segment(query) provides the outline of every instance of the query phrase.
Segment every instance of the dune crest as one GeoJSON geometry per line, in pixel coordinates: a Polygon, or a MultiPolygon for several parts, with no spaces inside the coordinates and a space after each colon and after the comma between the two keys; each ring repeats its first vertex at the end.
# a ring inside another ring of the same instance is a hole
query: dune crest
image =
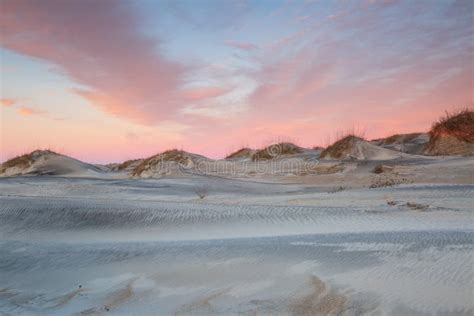
{"type": "Polygon", "coordinates": [[[433,126],[429,133],[430,139],[424,151],[425,154],[430,155],[459,155],[470,156],[474,155],[474,111],[465,109],[456,113],[446,113],[446,115],[433,124],[433,126]]]}
{"type": "Polygon", "coordinates": [[[249,148],[242,148],[228,155],[225,159],[247,159],[252,158],[252,157],[257,151],[253,149],[249,148]]]}
{"type": "Polygon", "coordinates": [[[100,174],[105,172],[107,168],[101,168],[95,165],[82,162],[73,158],[53,152],[49,150],[37,150],[28,154],[22,155],[9,160],[3,163],[0,168],[0,175],[7,176],[34,175],[57,175],[80,176],[87,176],[100,174]]]}
{"type": "Polygon", "coordinates": [[[337,141],[322,152],[320,157],[323,159],[333,159],[342,160],[346,159],[361,160],[388,160],[400,158],[404,154],[392,150],[380,147],[370,143],[363,139],[354,135],[349,135],[337,141]]]}
{"type": "Polygon", "coordinates": [[[131,175],[135,177],[149,177],[172,174],[178,172],[181,168],[192,169],[199,161],[205,161],[210,160],[203,156],[176,149],[171,149],[150,157],[141,161],[131,172],[131,175]]]}

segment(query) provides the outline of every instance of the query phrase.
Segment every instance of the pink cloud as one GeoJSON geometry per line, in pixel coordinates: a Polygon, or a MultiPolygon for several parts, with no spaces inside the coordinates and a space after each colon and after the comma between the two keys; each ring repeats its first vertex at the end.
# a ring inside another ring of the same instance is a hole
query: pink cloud
{"type": "Polygon", "coordinates": [[[311,47],[307,49],[301,49],[300,51],[284,54],[283,57],[272,59],[272,48],[267,52],[268,56],[264,55],[261,59],[262,66],[260,72],[254,76],[260,84],[249,97],[249,103],[256,109],[260,111],[271,111],[272,116],[280,116],[284,117],[300,115],[312,107],[314,107],[313,98],[316,94],[330,85],[332,81],[337,80],[337,64],[330,59],[320,62],[313,51],[311,47]]]}
{"type": "Polygon", "coordinates": [[[14,99],[5,98],[1,98],[3,99],[0,99],[0,105],[4,107],[9,107],[13,105],[18,101],[14,99]]]}
{"type": "Polygon", "coordinates": [[[144,124],[148,124],[164,119],[174,113],[180,105],[180,97],[178,90],[185,67],[178,63],[169,61],[156,51],[159,43],[144,36],[139,29],[139,18],[133,14],[132,8],[119,1],[104,0],[100,1],[87,0],[74,2],[57,0],[41,1],[28,0],[24,1],[15,1],[7,0],[2,2],[2,9],[0,13],[0,26],[2,30],[1,45],[14,51],[48,61],[60,67],[62,71],[76,82],[88,88],[76,91],[103,111],[144,124]]]}
{"type": "MultiPolygon", "coordinates": [[[[31,2],[3,0],[0,14],[1,44],[18,52],[46,60],[60,67],[62,71],[84,87],[73,91],[105,112],[145,124],[153,123],[170,117],[187,128],[147,138],[141,135],[132,141],[127,137],[117,137],[117,124],[106,134],[97,135],[95,125],[59,129],[60,123],[48,125],[42,133],[35,133],[39,143],[45,143],[63,133],[62,143],[79,153],[93,152],[104,161],[113,157],[130,158],[152,154],[159,150],[177,147],[219,158],[240,145],[258,147],[277,139],[295,141],[304,146],[323,145],[337,132],[353,128],[366,130],[366,138],[381,137],[396,133],[428,130],[432,122],[447,109],[473,99],[472,34],[470,10],[462,6],[446,21],[440,15],[430,27],[417,17],[430,11],[413,2],[396,18],[388,18],[383,5],[365,6],[359,3],[344,2],[333,11],[300,24],[303,28],[293,30],[280,40],[268,39],[268,43],[253,44],[230,41],[224,44],[249,52],[241,55],[253,67],[244,67],[223,60],[201,68],[204,80],[209,78],[223,85],[184,89],[182,79],[189,69],[180,64],[167,60],[160,52],[160,43],[144,37],[138,30],[138,18],[120,2],[84,0],[75,2],[54,0],[31,2]],[[232,113],[227,104],[215,98],[230,91],[224,87],[231,87],[238,91],[242,82],[245,87],[235,101],[243,110],[232,113]],[[78,139],[81,143],[70,145],[70,139],[78,139]],[[210,116],[219,110],[219,116],[210,116]]],[[[30,133],[24,132],[23,139],[9,139],[9,147],[33,141],[30,133]]]]}
{"type": "Polygon", "coordinates": [[[212,86],[210,87],[202,87],[186,90],[183,93],[185,98],[192,101],[197,101],[205,99],[217,97],[225,94],[229,92],[229,89],[227,89],[220,87],[216,86],[212,86]]]}
{"type": "Polygon", "coordinates": [[[23,116],[28,116],[45,113],[46,112],[38,110],[28,107],[20,107],[16,109],[17,113],[23,116]]]}
{"type": "MultiPolygon", "coordinates": [[[[438,32],[432,43],[427,40],[419,45],[407,46],[397,46],[397,52],[375,52],[366,48],[371,45],[388,42],[383,28],[373,33],[373,25],[379,22],[376,15],[365,18],[369,13],[364,12],[355,17],[343,14],[338,16],[338,22],[325,23],[319,32],[314,28],[312,32],[300,31],[262,48],[256,59],[259,64],[258,70],[248,75],[257,82],[257,88],[245,99],[249,106],[246,116],[233,124],[240,129],[227,132],[235,136],[233,141],[238,143],[250,138],[257,147],[267,139],[291,138],[306,146],[327,144],[336,131],[346,131],[353,128],[366,131],[366,138],[382,137],[395,133],[427,131],[433,121],[447,109],[451,109],[453,105],[461,106],[473,98],[472,55],[462,50],[451,50],[448,44],[458,30],[446,29],[438,32]],[[343,34],[348,25],[354,25],[350,37],[366,37],[367,46],[357,46],[345,37],[335,38],[330,34],[343,34]]],[[[395,27],[408,40],[417,34],[409,24],[401,26],[394,22],[386,32],[392,32],[395,27]]],[[[211,144],[223,144],[220,134],[216,134],[209,139],[211,144]]],[[[212,153],[217,151],[209,148],[212,153]]]]}

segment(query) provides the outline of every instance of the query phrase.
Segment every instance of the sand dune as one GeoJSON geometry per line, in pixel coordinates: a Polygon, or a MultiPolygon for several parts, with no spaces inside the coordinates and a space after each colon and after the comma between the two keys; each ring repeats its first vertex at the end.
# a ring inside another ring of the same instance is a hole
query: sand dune
{"type": "Polygon", "coordinates": [[[377,146],[358,137],[354,136],[346,136],[324,150],[321,154],[321,159],[337,159],[342,160],[346,159],[363,160],[389,160],[398,159],[404,157],[408,157],[408,155],[403,153],[377,146]]]}
{"type": "Polygon", "coordinates": [[[242,148],[238,150],[228,155],[227,155],[225,159],[251,159],[253,155],[258,151],[250,148],[242,148]]]}
{"type": "Polygon", "coordinates": [[[393,150],[415,155],[422,155],[429,140],[429,134],[425,133],[411,133],[409,134],[398,134],[385,138],[371,141],[370,143],[374,144],[374,145],[393,150]]]}
{"type": "Polygon", "coordinates": [[[431,141],[427,147],[424,151],[425,154],[432,155],[474,155],[474,141],[468,142],[462,140],[452,135],[444,134],[431,141]]]}
{"type": "Polygon", "coordinates": [[[3,164],[0,186],[0,313],[8,315],[399,315],[472,315],[474,308],[472,297],[474,237],[473,228],[474,156],[426,156],[409,154],[425,141],[426,136],[414,135],[373,142],[354,137],[342,140],[324,151],[307,149],[271,151],[271,159],[265,159],[267,153],[254,160],[248,157],[214,160],[177,150],[102,168],[47,151],[36,151],[3,164]],[[196,187],[207,189],[202,199],[196,195],[196,187]],[[409,151],[396,146],[409,143],[414,145],[409,151]]]}
{"type": "Polygon", "coordinates": [[[171,150],[143,159],[130,160],[123,163],[101,166],[85,163],[75,159],[49,151],[36,151],[7,161],[2,164],[0,170],[0,177],[24,175],[33,175],[38,176],[45,175],[54,176],[110,178],[154,178],[182,176],[187,177],[194,174],[223,176],[233,178],[237,177],[258,178],[262,176],[291,175],[322,175],[341,173],[351,169],[349,161],[419,161],[423,164],[429,158],[420,154],[427,153],[431,156],[436,155],[470,155],[472,144],[449,135],[437,138],[427,143],[427,134],[406,134],[369,142],[356,136],[348,136],[338,141],[324,150],[308,149],[285,143],[273,145],[258,151],[247,149],[240,150],[224,160],[213,160],[200,155],[178,150],[171,150]],[[343,161],[341,165],[328,165],[326,162],[343,161]]]}
{"type": "Polygon", "coordinates": [[[203,156],[180,150],[173,149],[175,150],[169,150],[140,161],[131,171],[131,176],[136,177],[153,177],[174,174],[178,173],[182,170],[192,169],[200,162],[208,161],[209,159],[203,156]]]}
{"type": "Polygon", "coordinates": [[[72,176],[97,176],[105,173],[108,169],[85,163],[70,157],[55,153],[48,150],[38,150],[29,154],[18,157],[5,162],[1,166],[0,171],[1,171],[0,175],[5,176],[32,175],[49,175],[72,176]]]}
{"type": "Polygon", "coordinates": [[[446,115],[433,124],[433,126],[429,133],[430,139],[424,151],[425,154],[430,155],[459,155],[470,156],[474,155],[474,111],[466,109],[461,111],[452,113],[446,113],[446,115]]]}

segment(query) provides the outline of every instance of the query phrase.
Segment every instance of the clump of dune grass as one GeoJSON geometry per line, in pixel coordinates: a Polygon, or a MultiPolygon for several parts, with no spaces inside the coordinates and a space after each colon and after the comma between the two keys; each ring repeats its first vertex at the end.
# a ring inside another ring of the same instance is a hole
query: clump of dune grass
{"type": "Polygon", "coordinates": [[[263,160],[269,160],[285,155],[290,155],[300,153],[303,151],[302,148],[292,143],[276,143],[278,144],[273,144],[262,149],[257,151],[252,157],[252,161],[263,160]]]}
{"type": "Polygon", "coordinates": [[[190,159],[185,151],[176,149],[171,149],[173,150],[168,150],[143,160],[140,164],[136,166],[132,172],[132,176],[139,176],[146,170],[151,166],[157,163],[164,161],[169,161],[184,165],[188,163],[190,159]]]}
{"type": "Polygon", "coordinates": [[[381,174],[381,173],[393,171],[394,167],[381,164],[377,164],[372,171],[373,173],[377,174],[381,174]]]}
{"type": "Polygon", "coordinates": [[[232,153],[225,157],[225,159],[230,159],[245,158],[249,158],[253,156],[253,155],[256,151],[250,148],[244,147],[232,153]]]}
{"type": "Polygon", "coordinates": [[[322,175],[327,175],[339,173],[344,171],[345,169],[345,164],[343,163],[338,163],[340,164],[330,165],[331,166],[319,165],[317,166],[309,173],[313,174],[322,175]]]}
{"type": "Polygon", "coordinates": [[[185,151],[176,149],[171,149],[173,150],[168,150],[158,155],[161,157],[163,161],[171,161],[184,164],[184,163],[188,162],[189,158],[186,152],[185,151]]]}
{"type": "Polygon", "coordinates": [[[388,176],[384,176],[373,179],[373,180],[369,188],[380,188],[396,186],[401,184],[405,184],[413,182],[406,177],[402,177],[397,175],[386,175],[388,176]]]}
{"type": "Polygon", "coordinates": [[[47,153],[58,154],[48,149],[44,149],[46,150],[36,150],[30,153],[19,155],[2,163],[0,169],[0,173],[4,173],[7,169],[15,167],[20,168],[28,168],[36,159],[39,154],[43,153],[47,153]]]}
{"type": "Polygon", "coordinates": [[[434,123],[429,133],[430,139],[426,147],[425,152],[429,154],[473,154],[474,145],[474,111],[469,109],[463,109],[455,112],[446,112],[444,116],[434,123]]]}
{"type": "Polygon", "coordinates": [[[132,165],[134,163],[142,159],[131,159],[119,164],[113,168],[118,171],[122,171],[126,169],[132,165]]]}
{"type": "Polygon", "coordinates": [[[333,158],[338,159],[344,156],[345,153],[350,150],[355,143],[355,142],[365,140],[361,137],[357,136],[353,134],[351,134],[341,138],[331,145],[324,149],[320,156],[322,158],[329,157],[333,158]]]}
{"type": "Polygon", "coordinates": [[[375,166],[373,170],[373,173],[379,174],[384,172],[383,167],[384,166],[380,164],[376,166],[375,166]]]}
{"type": "Polygon", "coordinates": [[[409,142],[418,137],[422,134],[420,133],[410,133],[408,134],[396,134],[382,139],[382,144],[385,145],[389,145],[397,142],[401,142],[404,143],[409,142]]]}
{"type": "Polygon", "coordinates": [[[407,207],[413,210],[420,211],[424,211],[428,210],[430,206],[428,204],[424,204],[412,202],[408,202],[404,205],[407,207]]]}
{"type": "Polygon", "coordinates": [[[151,159],[149,158],[143,161],[137,166],[134,168],[131,174],[133,175],[131,176],[140,176],[145,170],[149,168],[151,159]]]}
{"type": "Polygon", "coordinates": [[[386,200],[387,205],[392,206],[398,205],[397,204],[397,202],[393,200],[386,200]]]}
{"type": "Polygon", "coordinates": [[[434,123],[429,133],[430,135],[430,143],[431,143],[443,135],[450,135],[454,136],[459,139],[470,143],[474,142],[474,110],[464,109],[459,111],[450,113],[446,112],[444,116],[434,123]]]}
{"type": "Polygon", "coordinates": [[[25,154],[17,156],[4,162],[1,166],[0,173],[4,173],[8,168],[16,167],[21,168],[26,168],[30,166],[33,161],[31,153],[29,154],[25,154]]]}

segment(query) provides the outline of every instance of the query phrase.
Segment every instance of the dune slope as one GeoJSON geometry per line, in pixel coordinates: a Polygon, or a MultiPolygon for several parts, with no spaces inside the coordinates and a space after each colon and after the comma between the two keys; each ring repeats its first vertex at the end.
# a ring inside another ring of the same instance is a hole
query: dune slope
{"type": "Polygon", "coordinates": [[[88,176],[100,174],[105,172],[107,168],[103,168],[94,165],[82,162],[76,159],[53,152],[49,150],[37,150],[27,154],[16,157],[3,163],[0,168],[0,176],[38,175],[88,176]]]}
{"type": "Polygon", "coordinates": [[[430,139],[424,151],[425,154],[430,155],[474,155],[474,111],[470,110],[465,110],[452,114],[448,113],[442,118],[434,124],[429,134],[430,135],[430,139]]]}
{"type": "Polygon", "coordinates": [[[339,140],[324,150],[321,154],[321,159],[344,159],[367,160],[387,160],[396,159],[404,156],[404,154],[396,151],[380,147],[370,143],[361,138],[351,135],[349,135],[339,140]]]}

